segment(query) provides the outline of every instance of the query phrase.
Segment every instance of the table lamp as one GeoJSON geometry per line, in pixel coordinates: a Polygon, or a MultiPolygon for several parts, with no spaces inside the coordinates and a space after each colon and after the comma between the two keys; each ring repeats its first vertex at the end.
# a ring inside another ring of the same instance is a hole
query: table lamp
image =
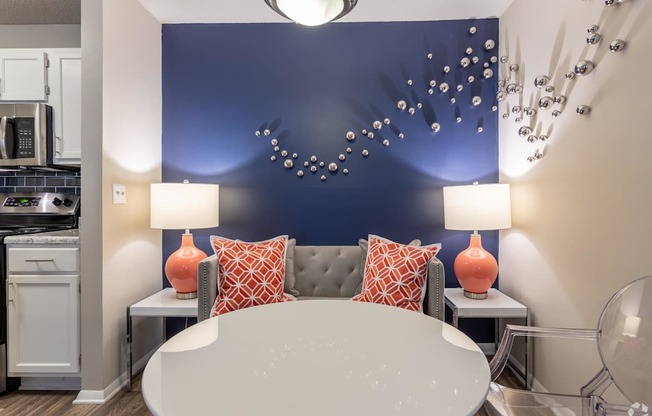
{"type": "Polygon", "coordinates": [[[496,259],[482,247],[479,230],[497,230],[511,227],[510,189],[508,184],[486,184],[480,185],[476,182],[472,185],[443,187],[445,228],[451,230],[472,230],[469,247],[457,255],[454,264],[454,272],[464,290],[464,295],[469,298],[476,299],[486,299],[488,291],[497,277],[498,267],[496,259]]]}
{"type": "Polygon", "coordinates": [[[197,297],[197,267],[199,262],[207,256],[203,251],[195,247],[190,229],[211,228],[219,225],[219,186],[211,184],[200,184],[190,183],[186,180],[182,183],[159,183],[151,184],[151,212],[150,223],[152,228],[161,229],[185,229],[181,242],[180,248],[169,256],[165,264],[165,273],[168,280],[176,292],[177,299],[191,299],[197,297]]]}

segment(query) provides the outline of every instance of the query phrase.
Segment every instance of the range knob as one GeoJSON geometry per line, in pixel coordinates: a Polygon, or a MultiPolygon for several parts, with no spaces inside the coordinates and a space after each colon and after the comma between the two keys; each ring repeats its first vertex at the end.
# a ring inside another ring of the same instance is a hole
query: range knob
{"type": "Polygon", "coordinates": [[[64,206],[69,207],[73,204],[73,201],[71,199],[67,198],[65,198],[63,202],[64,206]]]}
{"type": "Polygon", "coordinates": [[[57,206],[57,207],[61,205],[63,201],[57,197],[55,197],[52,202],[53,204],[53,205],[57,206]]]}

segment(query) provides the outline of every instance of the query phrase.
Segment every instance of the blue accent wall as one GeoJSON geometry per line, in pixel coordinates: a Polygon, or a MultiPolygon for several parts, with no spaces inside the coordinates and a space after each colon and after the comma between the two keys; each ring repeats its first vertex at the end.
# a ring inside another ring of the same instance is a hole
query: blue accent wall
{"type": "MultiPolygon", "coordinates": [[[[440,242],[444,245],[439,256],[447,268],[447,286],[459,286],[451,268],[456,254],[468,246],[469,233],[444,230],[442,187],[447,185],[498,182],[498,146],[497,113],[493,109],[499,63],[489,65],[496,75],[486,81],[482,76],[483,64],[498,54],[498,19],[454,21],[363,23],[337,23],[311,28],[293,24],[196,24],[163,26],[163,182],[179,182],[183,180],[220,184],[220,226],[212,230],[194,230],[196,245],[211,254],[208,236],[214,234],[247,240],[264,240],[283,233],[296,238],[299,245],[353,245],[371,232],[404,243],[418,237],[425,244],[440,242]],[[302,165],[313,154],[321,161],[338,163],[338,172],[334,174],[321,167],[315,175],[302,165]],[[270,140],[277,139],[279,148],[299,155],[292,170],[284,169],[281,154],[273,150],[270,140]],[[371,140],[361,135],[362,128],[372,131],[373,121],[391,119],[371,140]],[[480,62],[462,68],[459,63],[470,46],[480,62]],[[414,116],[396,107],[401,98],[416,110],[414,116]],[[497,42],[492,51],[482,49],[487,38],[497,42]],[[346,131],[354,131],[358,137],[353,143],[346,141],[346,131]],[[427,92],[430,79],[438,81],[433,95],[427,92]],[[444,94],[438,87],[444,81],[452,87],[444,94]],[[254,131],[271,130],[271,136],[255,136],[254,131]],[[442,130],[433,134],[430,125],[437,121],[442,130]],[[483,98],[479,106],[472,105],[474,95],[483,98]],[[295,174],[300,168],[306,173],[301,179],[295,174]],[[478,27],[475,35],[468,34],[471,26],[478,27]],[[339,153],[347,155],[344,162],[338,160],[339,153]],[[362,157],[362,149],[368,149],[369,157],[362,157]],[[447,64],[452,69],[447,74],[442,70],[447,64]]],[[[180,232],[164,232],[164,259],[179,246],[180,232]]],[[[483,232],[483,245],[497,257],[497,232],[483,232]]]]}

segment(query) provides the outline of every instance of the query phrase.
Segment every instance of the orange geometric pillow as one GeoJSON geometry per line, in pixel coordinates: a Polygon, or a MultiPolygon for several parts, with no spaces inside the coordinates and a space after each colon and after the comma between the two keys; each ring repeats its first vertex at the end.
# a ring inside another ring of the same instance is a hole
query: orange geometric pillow
{"type": "Polygon", "coordinates": [[[426,246],[413,246],[400,244],[374,235],[369,235],[369,249],[366,261],[362,292],[351,300],[384,304],[422,312],[422,306],[425,295],[428,261],[435,256],[441,248],[441,244],[434,244],[426,246]]]}
{"type": "Polygon", "coordinates": [[[243,308],[260,305],[295,300],[292,296],[283,294],[285,271],[286,249],[288,236],[287,235],[260,242],[247,242],[232,240],[223,237],[211,236],[210,240],[219,262],[218,285],[218,296],[214,304],[212,317],[243,308]]]}

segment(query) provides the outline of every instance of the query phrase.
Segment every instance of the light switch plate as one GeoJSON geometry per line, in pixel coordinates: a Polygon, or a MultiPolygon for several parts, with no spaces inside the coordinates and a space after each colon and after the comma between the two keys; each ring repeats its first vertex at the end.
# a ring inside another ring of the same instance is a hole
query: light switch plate
{"type": "Polygon", "coordinates": [[[127,199],[126,190],[126,185],[124,184],[113,184],[112,200],[113,204],[126,204],[127,199]]]}

